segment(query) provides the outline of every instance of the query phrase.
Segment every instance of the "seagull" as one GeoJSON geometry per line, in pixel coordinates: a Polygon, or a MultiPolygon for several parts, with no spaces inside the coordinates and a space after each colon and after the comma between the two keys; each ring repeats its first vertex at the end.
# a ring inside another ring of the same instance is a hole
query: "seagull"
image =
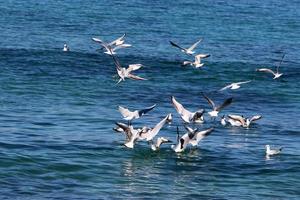
{"type": "Polygon", "coordinates": [[[158,137],[160,138],[157,138],[156,143],[154,144],[152,139],[151,148],[154,152],[155,151],[159,150],[159,149],[161,145],[161,144],[166,143],[172,142],[171,141],[163,137],[158,137]]]}
{"type": "Polygon", "coordinates": [[[124,39],[126,35],[127,34],[123,34],[122,36],[113,41],[109,43],[105,43],[105,42],[98,38],[92,38],[93,41],[99,43],[102,47],[106,49],[106,52],[103,52],[110,55],[112,54],[116,54],[115,50],[122,48],[126,48],[132,46],[131,44],[124,44],[125,40],[124,39]]]}
{"type": "Polygon", "coordinates": [[[244,84],[251,82],[251,80],[247,81],[240,82],[232,83],[226,86],[219,90],[222,91],[223,91],[227,89],[235,90],[240,88],[241,86],[239,85],[244,84]]]}
{"type": "Polygon", "coordinates": [[[65,52],[70,51],[70,48],[66,45],[68,44],[64,44],[63,51],[65,52]]]}
{"type": "Polygon", "coordinates": [[[128,124],[130,124],[133,119],[137,119],[144,115],[156,107],[156,104],[153,105],[144,109],[139,110],[131,111],[128,109],[124,107],[120,106],[119,107],[118,109],[121,114],[123,117],[123,119],[128,121],[128,124]]]}
{"type": "MultiPolygon", "coordinates": [[[[117,59],[114,54],[111,53],[112,58],[113,56],[114,63],[116,67],[118,76],[120,77],[119,81],[117,83],[118,85],[121,81],[125,81],[125,78],[129,78],[135,80],[148,80],[146,79],[132,74],[130,73],[139,69],[144,65],[140,64],[132,64],[127,67],[129,68],[124,68],[122,67],[117,59]]],[[[111,51],[110,48],[109,50],[111,51]]]]}
{"type": "Polygon", "coordinates": [[[165,124],[170,122],[172,119],[172,115],[170,114],[168,114],[165,118],[160,121],[154,128],[144,127],[143,128],[140,134],[139,139],[145,140],[148,141],[154,140],[152,139],[158,134],[160,130],[165,124]]]}
{"type": "Polygon", "coordinates": [[[214,129],[215,128],[210,128],[206,130],[200,131],[191,129],[190,127],[186,127],[186,129],[189,131],[187,132],[194,133],[194,137],[189,141],[189,145],[190,144],[193,146],[197,146],[199,142],[207,136],[211,134],[211,133],[214,129]]]}
{"type": "MultiPolygon", "coordinates": [[[[178,136],[178,143],[175,145],[171,145],[171,148],[177,153],[183,152],[189,143],[194,137],[197,130],[197,129],[193,130],[192,132],[188,131],[181,137],[179,138],[178,136]]],[[[179,136],[178,127],[177,129],[177,133],[179,136]]]]}
{"type": "Polygon", "coordinates": [[[209,98],[203,94],[204,97],[212,107],[214,109],[211,111],[207,113],[212,117],[217,117],[219,112],[224,108],[232,103],[233,98],[229,98],[224,101],[223,104],[217,107],[213,101],[209,98]]]}
{"type": "Polygon", "coordinates": [[[273,70],[266,68],[261,68],[256,70],[256,71],[261,72],[266,72],[270,73],[274,75],[273,79],[276,79],[282,76],[283,74],[284,73],[279,73],[279,68],[283,61],[285,54],[283,54],[282,58],[279,64],[276,69],[276,72],[273,71],[273,70]]]}
{"type": "Polygon", "coordinates": [[[278,149],[272,149],[271,150],[270,145],[265,145],[266,153],[267,158],[269,156],[277,155],[278,154],[282,151],[283,147],[281,147],[278,149]]]}
{"type": "Polygon", "coordinates": [[[176,110],[180,115],[183,121],[187,123],[194,123],[192,122],[198,123],[202,123],[204,122],[204,118],[203,115],[205,111],[204,109],[199,110],[195,112],[191,112],[186,109],[177,101],[176,100],[174,96],[172,96],[171,99],[172,103],[176,110]]]}
{"type": "Polygon", "coordinates": [[[121,129],[123,129],[124,134],[125,132],[126,138],[124,145],[129,148],[134,148],[134,145],[137,140],[139,137],[140,131],[142,130],[138,129],[134,129],[132,125],[128,126],[122,123],[116,123],[117,126],[121,129]]]}
{"type": "Polygon", "coordinates": [[[224,126],[228,125],[227,124],[227,120],[224,114],[221,119],[221,124],[224,126]]]}
{"type": "Polygon", "coordinates": [[[255,115],[250,118],[244,118],[243,116],[235,115],[228,115],[229,120],[227,121],[233,126],[243,126],[245,128],[249,128],[250,124],[254,121],[261,119],[263,117],[260,115],[255,115]]]}
{"type": "Polygon", "coordinates": [[[188,48],[185,48],[181,47],[173,42],[171,40],[170,43],[171,45],[177,48],[181,49],[181,51],[189,55],[193,55],[195,52],[193,51],[202,40],[202,38],[198,40],[198,41],[188,48]]]}
{"type": "Polygon", "coordinates": [[[185,61],[183,62],[183,66],[190,65],[196,67],[194,68],[199,68],[203,66],[204,64],[205,63],[201,63],[201,58],[206,58],[211,56],[208,54],[199,54],[195,56],[195,60],[194,62],[190,61],[185,61]]]}

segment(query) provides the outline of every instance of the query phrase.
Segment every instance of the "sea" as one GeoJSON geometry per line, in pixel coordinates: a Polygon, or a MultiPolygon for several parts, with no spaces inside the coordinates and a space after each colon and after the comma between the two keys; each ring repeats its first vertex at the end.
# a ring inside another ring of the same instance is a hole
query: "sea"
{"type": "Polygon", "coordinates": [[[86,199],[90,200],[107,199],[209,199],[300,199],[300,19],[300,0],[283,1],[279,0],[202,1],[192,0],[153,0],[149,1],[133,0],[63,0],[51,1],[29,0],[2,0],[0,6],[0,199],[86,199]],[[203,130],[214,126],[214,131],[199,143],[197,148],[188,148],[182,153],[175,153],[168,144],[163,144],[159,151],[153,152],[146,141],[138,141],[132,150],[124,146],[125,135],[113,131],[116,122],[126,123],[117,109],[119,105],[132,110],[138,110],[156,104],[154,110],[131,122],[134,127],[154,126],[170,112],[174,118],[172,124],[164,126],[158,135],[172,140],[172,144],[176,144],[177,126],[181,136],[186,132],[181,119],[171,103],[172,95],[187,109],[193,111],[205,109],[205,123],[189,126],[203,130]],[[149,80],[141,81],[127,79],[118,84],[116,69],[112,57],[104,53],[91,38],[96,37],[109,42],[125,34],[125,41],[133,47],[117,50],[116,56],[123,67],[137,63],[144,65],[134,74],[149,80]],[[169,40],[183,47],[188,47],[201,38],[202,42],[195,48],[196,53],[210,54],[210,58],[202,59],[204,66],[198,70],[190,66],[182,67],[182,62],[193,58],[170,45],[169,40]],[[225,126],[220,125],[220,118],[228,113],[246,116],[261,115],[262,119],[255,122],[248,128],[225,126]],[[208,95],[218,106],[227,98],[233,98],[232,104],[221,111],[217,119],[211,119],[207,113],[212,109],[202,95],[208,95]],[[275,70],[284,55],[279,71],[284,75],[274,81],[272,74],[255,71],[259,68],[269,68],[275,70]],[[237,90],[218,91],[229,83],[252,80],[237,90]],[[268,143],[272,149],[283,147],[281,154],[269,158],[265,157],[265,147],[268,143]],[[69,52],[61,51],[65,42],[70,48],[69,52]]]}

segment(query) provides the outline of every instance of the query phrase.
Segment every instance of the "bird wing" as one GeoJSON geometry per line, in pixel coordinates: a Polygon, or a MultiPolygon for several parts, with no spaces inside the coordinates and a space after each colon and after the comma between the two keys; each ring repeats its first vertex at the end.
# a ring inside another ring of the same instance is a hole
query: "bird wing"
{"type": "Polygon", "coordinates": [[[110,52],[113,59],[115,65],[118,71],[120,71],[122,67],[120,63],[119,62],[118,58],[113,54],[111,48],[106,45],[104,47],[110,52]]]}
{"type": "Polygon", "coordinates": [[[186,51],[186,49],[182,47],[181,47],[173,42],[171,41],[170,40],[170,44],[175,47],[180,49],[186,51]]]}
{"type": "Polygon", "coordinates": [[[144,109],[138,111],[139,116],[141,116],[145,114],[150,111],[156,107],[156,104],[153,105],[144,109]]]}
{"type": "Polygon", "coordinates": [[[132,74],[128,74],[128,78],[135,80],[148,80],[146,79],[132,74]]]}
{"type": "Polygon", "coordinates": [[[127,69],[128,71],[129,72],[134,71],[139,69],[144,65],[140,64],[130,64],[127,69]]]}
{"type": "Polygon", "coordinates": [[[172,96],[171,100],[176,110],[180,115],[182,119],[186,122],[190,122],[190,117],[192,113],[183,107],[182,104],[181,104],[177,101],[176,100],[174,96],[172,96]]]}
{"type": "Polygon", "coordinates": [[[119,106],[119,109],[118,107],[120,113],[122,114],[123,118],[126,118],[131,116],[135,113],[133,112],[132,112],[128,109],[121,106],[119,106]]]}
{"type": "Polygon", "coordinates": [[[202,38],[200,39],[190,47],[186,50],[191,51],[195,49],[198,44],[202,41],[202,38]]]}
{"type": "Polygon", "coordinates": [[[114,45],[118,42],[122,40],[123,40],[123,39],[126,35],[126,34],[125,32],[122,36],[113,41],[108,44],[113,45],[114,45]]]}
{"type": "Polygon", "coordinates": [[[122,123],[116,122],[115,124],[122,129],[123,129],[123,130],[126,135],[127,141],[130,137],[131,139],[132,133],[129,126],[126,125],[122,123]]]}
{"type": "Polygon", "coordinates": [[[219,91],[223,91],[231,87],[232,87],[233,84],[230,84],[220,89],[219,91]]]}
{"type": "Polygon", "coordinates": [[[258,120],[262,118],[262,116],[260,115],[257,115],[253,116],[250,120],[250,122],[258,120]]]}
{"type": "Polygon", "coordinates": [[[194,133],[199,129],[193,129],[187,126],[184,126],[186,130],[190,133],[194,133]]]}
{"type": "Polygon", "coordinates": [[[267,68],[261,68],[256,70],[259,72],[264,72],[273,73],[271,74],[275,75],[275,72],[272,70],[267,68]]]}
{"type": "Polygon", "coordinates": [[[153,129],[151,129],[151,131],[147,134],[147,138],[146,140],[148,141],[153,139],[158,133],[164,125],[166,123],[168,116],[165,117],[165,118],[161,120],[158,124],[157,123],[153,129]]]}
{"type": "Polygon", "coordinates": [[[115,51],[119,49],[124,48],[131,47],[131,45],[129,44],[120,44],[122,45],[115,46],[113,49],[113,51],[115,51]]]}
{"type": "Polygon", "coordinates": [[[282,58],[279,64],[278,63],[276,70],[278,74],[279,68],[281,65],[285,56],[285,54],[283,54],[282,58]]]}
{"type": "Polygon", "coordinates": [[[93,41],[99,43],[103,43],[103,41],[101,39],[97,38],[92,38],[93,41]]]}
{"type": "Polygon", "coordinates": [[[213,128],[209,128],[209,129],[202,131],[196,132],[195,134],[195,138],[197,142],[197,143],[205,137],[211,134],[211,132],[215,129],[213,128]]]}
{"type": "Polygon", "coordinates": [[[217,109],[216,107],[216,111],[220,111],[221,110],[232,103],[233,98],[229,98],[225,100],[222,105],[220,105],[217,109]]]}
{"type": "Polygon", "coordinates": [[[213,108],[214,110],[216,106],[215,105],[215,104],[210,98],[203,94],[203,96],[213,108]]]}
{"type": "Polygon", "coordinates": [[[236,83],[237,85],[244,84],[251,82],[251,80],[247,80],[249,81],[238,82],[236,83]]]}
{"type": "Polygon", "coordinates": [[[238,121],[242,124],[245,124],[245,120],[242,116],[236,115],[228,115],[229,118],[233,120],[238,121]]]}

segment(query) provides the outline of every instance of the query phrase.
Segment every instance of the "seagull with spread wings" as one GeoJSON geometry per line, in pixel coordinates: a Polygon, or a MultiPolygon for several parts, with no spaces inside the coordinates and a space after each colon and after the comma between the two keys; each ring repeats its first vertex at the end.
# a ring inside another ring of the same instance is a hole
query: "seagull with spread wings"
{"type": "Polygon", "coordinates": [[[232,83],[226,86],[219,90],[222,91],[223,91],[227,89],[235,90],[240,88],[241,86],[239,85],[244,84],[251,82],[251,80],[246,81],[240,82],[232,83]]]}
{"type": "Polygon", "coordinates": [[[273,79],[276,79],[282,76],[283,74],[284,73],[279,73],[279,68],[281,65],[283,61],[285,54],[283,54],[282,58],[279,64],[277,65],[276,72],[273,71],[273,70],[266,68],[261,68],[256,70],[256,71],[261,72],[265,72],[273,74],[274,78],[273,76],[273,79]]]}
{"type": "Polygon", "coordinates": [[[124,120],[127,120],[129,125],[130,125],[132,120],[137,119],[144,115],[156,107],[156,104],[155,104],[151,106],[140,110],[131,111],[128,109],[124,107],[120,106],[118,107],[119,111],[123,117],[124,120]]]}
{"type": "Polygon", "coordinates": [[[178,48],[183,52],[189,55],[193,55],[195,52],[194,50],[202,40],[202,38],[198,40],[198,41],[188,48],[184,48],[171,41],[170,42],[171,45],[177,48],[178,48]]]}
{"type": "Polygon", "coordinates": [[[229,98],[224,101],[223,104],[219,105],[221,106],[216,106],[215,104],[210,98],[203,94],[203,96],[208,102],[211,106],[212,106],[213,110],[207,113],[212,117],[217,117],[219,112],[226,107],[232,103],[233,98],[229,98]]]}
{"type": "Polygon", "coordinates": [[[184,61],[182,65],[184,66],[189,65],[194,66],[192,67],[198,68],[202,67],[204,64],[205,63],[201,63],[201,59],[203,58],[207,58],[211,56],[208,54],[199,54],[195,56],[195,60],[193,61],[184,61]]]}

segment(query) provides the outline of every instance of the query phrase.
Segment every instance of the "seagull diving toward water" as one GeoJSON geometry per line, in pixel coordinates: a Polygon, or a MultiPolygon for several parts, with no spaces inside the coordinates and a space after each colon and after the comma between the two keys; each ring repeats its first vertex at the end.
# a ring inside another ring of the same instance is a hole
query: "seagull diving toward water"
{"type": "MultiPolygon", "coordinates": [[[[194,137],[197,130],[198,129],[193,130],[192,132],[188,131],[181,137],[180,138],[178,137],[177,145],[171,145],[171,148],[177,153],[183,152],[189,143],[194,137]]],[[[179,132],[177,127],[177,133],[179,137],[179,132]]]]}
{"type": "Polygon", "coordinates": [[[276,79],[282,76],[283,74],[284,73],[279,73],[279,68],[283,61],[285,54],[283,54],[282,58],[279,64],[278,66],[277,64],[276,72],[273,71],[273,70],[266,68],[261,68],[256,70],[256,71],[261,72],[266,72],[270,73],[274,75],[273,79],[276,79]]]}
{"type": "Polygon", "coordinates": [[[197,146],[199,142],[207,136],[211,134],[211,133],[214,129],[215,128],[210,128],[203,131],[199,131],[196,129],[194,130],[189,127],[186,127],[187,131],[191,133],[194,133],[195,134],[193,138],[189,141],[189,145],[190,144],[193,146],[197,146]]]}
{"type": "Polygon", "coordinates": [[[160,121],[154,128],[144,127],[143,127],[139,137],[139,139],[149,141],[153,140],[154,137],[158,134],[161,129],[166,123],[170,123],[172,120],[172,115],[170,114],[168,114],[165,118],[160,121]]]}
{"type": "Polygon", "coordinates": [[[265,145],[266,153],[267,158],[269,156],[277,155],[278,154],[282,151],[283,147],[281,147],[278,149],[272,149],[271,150],[270,145],[265,145]]]}
{"type": "Polygon", "coordinates": [[[243,126],[245,128],[249,128],[250,124],[255,121],[261,119],[262,117],[261,115],[257,115],[253,116],[250,118],[244,118],[243,116],[235,115],[228,115],[229,120],[227,121],[233,126],[243,126]]]}
{"type": "Polygon", "coordinates": [[[129,148],[134,148],[134,145],[137,140],[139,137],[140,131],[142,130],[138,129],[134,129],[132,125],[128,126],[122,123],[116,123],[117,126],[121,129],[123,129],[124,134],[125,132],[126,138],[124,145],[129,148]]]}
{"type": "Polygon", "coordinates": [[[202,123],[204,122],[204,118],[203,115],[205,111],[204,109],[199,110],[195,112],[191,112],[186,109],[176,100],[174,96],[172,96],[171,99],[172,103],[176,110],[179,114],[184,122],[189,123],[202,123]]]}
{"type": "Polygon", "coordinates": [[[235,90],[240,88],[241,86],[239,85],[244,84],[251,82],[251,80],[247,81],[240,82],[232,83],[226,86],[219,90],[222,91],[223,91],[227,89],[235,90]]]}
{"type": "MultiPolygon", "coordinates": [[[[115,55],[111,54],[112,57],[114,61],[114,63],[116,67],[118,75],[120,78],[117,84],[121,82],[121,81],[125,81],[125,78],[129,78],[135,80],[148,80],[146,79],[132,74],[132,72],[137,70],[141,68],[144,65],[140,64],[132,64],[127,67],[129,68],[123,68],[120,64],[115,55]]],[[[110,48],[109,50],[111,51],[110,48]]]]}
{"type": "Polygon", "coordinates": [[[126,34],[123,34],[122,36],[113,41],[109,43],[105,43],[105,42],[98,38],[92,38],[93,41],[99,43],[102,47],[106,49],[106,52],[103,52],[110,55],[112,54],[116,54],[116,52],[115,51],[121,48],[126,48],[131,46],[133,45],[128,44],[124,44],[125,40],[124,37],[125,39],[126,34]]]}
{"type": "Polygon", "coordinates": [[[189,55],[193,55],[195,52],[193,51],[202,40],[202,38],[199,40],[191,46],[189,48],[185,48],[181,47],[173,42],[171,40],[170,43],[171,45],[177,48],[178,48],[183,52],[189,55]]]}
{"type": "Polygon", "coordinates": [[[130,125],[132,120],[135,119],[137,119],[144,115],[156,107],[156,104],[153,105],[144,109],[139,110],[131,111],[128,109],[121,106],[118,107],[120,108],[118,108],[120,112],[123,117],[124,120],[127,120],[129,125],[130,125]]]}
{"type": "Polygon", "coordinates": [[[233,99],[234,98],[229,98],[224,101],[223,104],[217,107],[213,101],[209,98],[203,94],[204,97],[212,107],[214,109],[211,111],[207,113],[212,117],[217,117],[219,112],[227,106],[231,104],[233,99]]]}
{"type": "Polygon", "coordinates": [[[154,144],[152,139],[151,148],[154,152],[155,151],[159,150],[159,149],[161,145],[161,144],[166,143],[172,142],[171,141],[163,137],[159,137],[158,139],[157,137],[156,144],[155,142],[154,144]]]}
{"type": "Polygon", "coordinates": [[[196,68],[199,68],[203,66],[204,64],[205,63],[201,63],[201,58],[206,58],[211,56],[208,54],[199,54],[195,56],[195,60],[194,62],[190,61],[185,61],[183,62],[183,66],[190,65],[196,68]]]}

